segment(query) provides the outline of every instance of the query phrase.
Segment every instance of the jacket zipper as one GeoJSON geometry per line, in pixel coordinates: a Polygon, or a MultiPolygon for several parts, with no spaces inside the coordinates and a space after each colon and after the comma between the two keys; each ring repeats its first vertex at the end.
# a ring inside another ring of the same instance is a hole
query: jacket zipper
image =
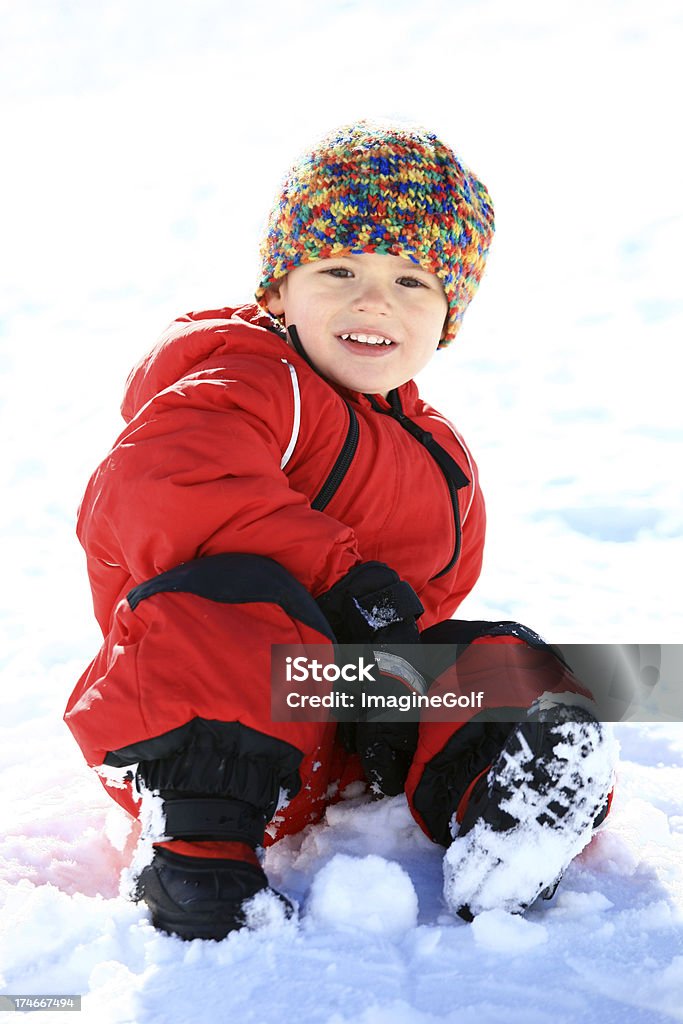
{"type": "MultiPolygon", "coordinates": [[[[455,530],[455,542],[453,554],[445,567],[430,579],[436,580],[450,572],[455,565],[460,555],[462,542],[462,526],[457,491],[470,484],[470,480],[454,460],[429,432],[422,429],[405,415],[401,407],[397,392],[393,391],[389,396],[391,408],[387,410],[383,409],[372,395],[365,395],[376,412],[393,417],[402,428],[407,430],[429,453],[442,471],[447,485],[453,511],[455,530]]],[[[346,437],[339,454],[321,489],[311,503],[313,509],[321,511],[328,505],[339,488],[349,468],[357,450],[359,430],[357,417],[352,407],[345,401],[349,415],[349,424],[346,437]]]]}
{"type": "Polygon", "coordinates": [[[429,453],[442,471],[447,485],[452,506],[455,528],[455,540],[454,551],[447,565],[430,579],[435,581],[450,572],[459,558],[462,542],[462,526],[457,491],[470,484],[470,480],[450,455],[433,437],[429,432],[424,430],[406,416],[402,409],[397,391],[393,390],[388,397],[391,409],[387,410],[383,409],[372,395],[366,395],[375,411],[392,417],[418,441],[429,453]]]}
{"type": "Polygon", "coordinates": [[[455,544],[453,554],[447,565],[431,579],[435,580],[447,574],[455,565],[460,555],[462,539],[462,531],[459,504],[457,496],[457,490],[452,479],[448,475],[444,474],[448,487],[454,514],[455,530],[455,544]]]}
{"type": "Polygon", "coordinates": [[[340,486],[354,458],[358,443],[359,431],[357,416],[349,403],[345,402],[349,415],[349,423],[346,437],[341,450],[332,468],[321,489],[311,503],[311,508],[321,512],[330,502],[340,486]]]}

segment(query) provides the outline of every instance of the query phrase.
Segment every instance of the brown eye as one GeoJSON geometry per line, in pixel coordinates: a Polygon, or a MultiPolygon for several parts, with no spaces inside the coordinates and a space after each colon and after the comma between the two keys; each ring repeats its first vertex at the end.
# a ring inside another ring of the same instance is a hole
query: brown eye
{"type": "Polygon", "coordinates": [[[423,282],[413,277],[402,277],[398,279],[399,283],[400,283],[412,288],[415,287],[426,287],[423,282]]]}

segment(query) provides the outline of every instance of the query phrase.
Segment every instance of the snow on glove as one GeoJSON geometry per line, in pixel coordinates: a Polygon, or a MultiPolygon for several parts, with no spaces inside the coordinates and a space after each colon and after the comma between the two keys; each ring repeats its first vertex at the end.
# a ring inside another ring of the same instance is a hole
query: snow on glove
{"type": "MultiPolygon", "coordinates": [[[[332,588],[318,598],[318,603],[331,626],[339,643],[359,645],[377,665],[377,684],[364,683],[365,694],[399,695],[414,691],[425,693],[426,688],[419,669],[405,659],[405,650],[399,656],[391,651],[393,645],[420,644],[416,620],[425,610],[412,587],[384,563],[368,562],[355,567],[332,588]]],[[[366,709],[355,715],[355,726],[347,721],[341,728],[346,748],[358,752],[367,779],[374,788],[385,795],[396,795],[402,791],[417,745],[418,721],[382,721],[383,710],[366,709]]],[[[354,693],[356,710],[360,703],[360,693],[354,693]]]]}

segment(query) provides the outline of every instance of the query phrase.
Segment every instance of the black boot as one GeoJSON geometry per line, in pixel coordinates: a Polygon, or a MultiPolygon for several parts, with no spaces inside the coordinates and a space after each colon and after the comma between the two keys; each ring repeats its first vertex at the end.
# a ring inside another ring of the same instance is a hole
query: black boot
{"type": "Polygon", "coordinates": [[[154,927],[189,940],[197,938],[221,940],[230,932],[249,924],[249,901],[259,893],[268,893],[273,900],[280,901],[285,917],[292,917],[293,907],[286,898],[269,887],[267,879],[253,851],[245,847],[242,859],[188,856],[174,852],[162,846],[156,846],[152,862],[142,871],[137,883],[136,899],[145,901],[151,911],[154,927]]]}
{"type": "Polygon", "coordinates": [[[266,825],[273,817],[282,791],[295,796],[300,784],[298,773],[301,752],[280,741],[235,722],[208,721],[197,718],[183,727],[138,747],[125,748],[125,760],[137,756],[136,781],[144,802],[150,800],[149,816],[157,838],[151,863],[144,867],[137,881],[136,897],[149,905],[154,926],[187,939],[202,938],[220,939],[244,925],[257,927],[262,919],[268,919],[268,902],[288,917],[294,913],[288,900],[270,888],[255,851],[263,845],[266,825]],[[258,908],[247,905],[258,896],[258,908]],[[153,801],[161,799],[163,807],[155,807],[153,801]]]}
{"type": "Polygon", "coordinates": [[[222,939],[230,932],[249,924],[248,903],[256,894],[265,893],[271,896],[289,918],[293,915],[293,907],[285,897],[271,889],[255,852],[263,842],[267,816],[255,806],[240,800],[163,790],[162,794],[166,836],[171,837],[170,846],[155,844],[153,861],[143,869],[138,879],[134,898],[147,902],[156,928],[188,938],[222,939]]]}
{"type": "Polygon", "coordinates": [[[557,704],[534,713],[513,728],[501,752],[485,776],[475,784],[455,838],[444,859],[444,895],[450,907],[467,921],[483,910],[499,907],[510,912],[522,912],[540,896],[552,896],[567,865],[590,839],[593,827],[605,816],[607,796],[612,782],[614,755],[603,726],[584,708],[557,704]]]}

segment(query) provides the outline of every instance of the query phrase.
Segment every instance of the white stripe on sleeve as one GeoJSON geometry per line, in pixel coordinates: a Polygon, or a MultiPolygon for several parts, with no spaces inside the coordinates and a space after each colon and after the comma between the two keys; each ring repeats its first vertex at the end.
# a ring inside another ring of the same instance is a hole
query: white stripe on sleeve
{"type": "Polygon", "coordinates": [[[298,438],[300,428],[301,406],[301,399],[298,379],[295,367],[290,363],[286,359],[282,358],[282,362],[289,368],[293,393],[294,413],[293,418],[292,431],[289,443],[282,457],[280,468],[284,469],[293,454],[298,438]]]}

